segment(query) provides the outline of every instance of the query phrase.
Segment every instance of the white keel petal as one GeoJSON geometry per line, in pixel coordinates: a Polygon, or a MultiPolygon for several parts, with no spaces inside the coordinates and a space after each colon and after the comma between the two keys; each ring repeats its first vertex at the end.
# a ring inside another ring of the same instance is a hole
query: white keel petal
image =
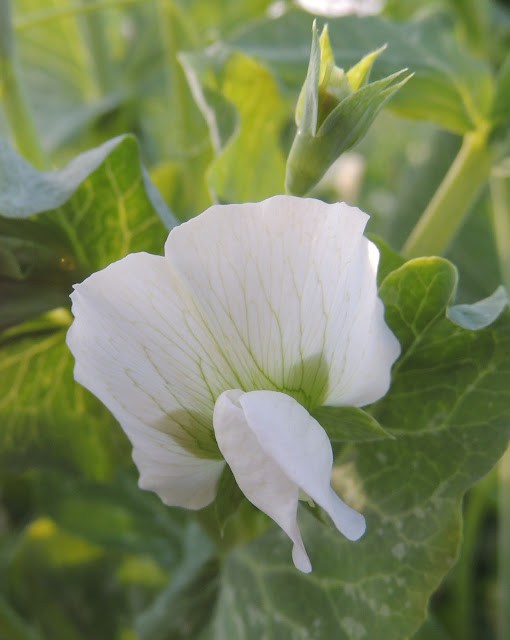
{"type": "Polygon", "coordinates": [[[241,490],[250,502],[273,519],[285,532],[294,543],[292,555],[295,566],[304,573],[311,572],[311,565],[303,543],[296,519],[298,503],[299,488],[264,451],[247,423],[243,410],[239,404],[239,399],[246,394],[238,390],[229,390],[220,395],[215,405],[213,420],[217,442],[220,449],[231,469],[241,490]]]}
{"type": "Polygon", "coordinates": [[[362,536],[366,527],[364,517],[341,500],[332,489],[330,484],[333,461],[331,445],[327,434],[317,421],[294,399],[283,393],[267,391],[253,391],[242,395],[239,399],[246,421],[262,449],[279,467],[288,479],[304,491],[329,514],[338,530],[350,540],[356,540],[362,536]]]}

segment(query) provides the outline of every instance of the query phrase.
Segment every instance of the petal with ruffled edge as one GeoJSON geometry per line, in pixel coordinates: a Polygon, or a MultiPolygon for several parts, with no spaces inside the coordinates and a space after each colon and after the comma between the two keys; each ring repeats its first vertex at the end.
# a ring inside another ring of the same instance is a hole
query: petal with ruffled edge
{"type": "Polygon", "coordinates": [[[76,286],[72,298],[75,319],[68,333],[67,342],[76,359],[75,378],[101,400],[115,416],[129,437],[134,447],[133,457],[140,471],[140,486],[157,492],[165,503],[196,509],[207,505],[215,496],[217,482],[224,466],[214,438],[212,420],[214,403],[219,391],[213,384],[234,386],[236,377],[229,378],[230,368],[225,366],[221,372],[222,359],[214,340],[196,312],[194,301],[166,258],[141,253],[131,255],[90,276],[84,283],[76,286]]]}
{"type": "Polygon", "coordinates": [[[351,540],[357,540],[365,532],[365,521],[363,516],[345,504],[336,494],[330,484],[333,460],[330,442],[324,430],[299,403],[286,394],[268,391],[256,391],[245,393],[239,390],[231,390],[222,394],[217,400],[214,411],[214,427],[219,447],[231,469],[241,490],[252,503],[267,514],[286,532],[293,542],[293,559],[296,567],[306,573],[312,569],[296,522],[299,488],[304,491],[329,514],[338,530],[351,540]]]}
{"type": "Polygon", "coordinates": [[[284,196],[276,196],[259,203],[215,206],[171,232],[165,247],[165,253],[203,308],[212,331],[225,350],[240,382],[232,388],[284,391],[308,408],[323,404],[361,406],[374,402],[389,389],[391,366],[400,353],[399,343],[385,323],[383,306],[377,295],[376,280],[378,249],[362,235],[369,216],[354,207],[341,203],[331,205],[315,200],[284,196]]]}

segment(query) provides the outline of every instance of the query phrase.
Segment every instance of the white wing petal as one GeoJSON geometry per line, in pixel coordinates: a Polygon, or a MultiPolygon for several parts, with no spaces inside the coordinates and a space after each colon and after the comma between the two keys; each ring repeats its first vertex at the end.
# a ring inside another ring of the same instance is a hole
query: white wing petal
{"type": "Polygon", "coordinates": [[[201,323],[199,314],[195,314],[195,303],[166,259],[146,254],[133,254],[95,274],[76,287],[72,297],[75,320],[68,333],[67,342],[76,359],[75,378],[93,393],[110,409],[134,444],[134,459],[141,473],[140,486],[157,492],[166,503],[200,509],[214,498],[218,479],[224,465],[216,445],[212,425],[212,415],[215,398],[219,391],[213,385],[233,384],[235,379],[224,380],[217,366],[221,366],[222,358],[217,352],[214,341],[201,323]]]}

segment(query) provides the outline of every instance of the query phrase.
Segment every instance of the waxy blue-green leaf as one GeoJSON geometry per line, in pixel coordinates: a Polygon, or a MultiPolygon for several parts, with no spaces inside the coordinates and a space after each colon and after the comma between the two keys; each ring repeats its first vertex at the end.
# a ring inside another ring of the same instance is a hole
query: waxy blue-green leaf
{"type": "MultiPolygon", "coordinates": [[[[388,49],[374,64],[373,78],[377,79],[407,68],[416,75],[392,100],[391,109],[404,116],[429,120],[458,133],[463,133],[475,127],[479,119],[489,113],[493,90],[493,78],[488,65],[473,57],[458,44],[447,21],[439,15],[397,24],[379,16],[362,17],[347,16],[337,19],[328,19],[328,26],[337,64],[346,69],[359,61],[367,52],[388,44],[388,49]]],[[[290,11],[279,18],[260,22],[233,41],[232,45],[259,59],[275,70],[282,80],[295,89],[302,85],[308,64],[311,17],[303,12],[290,11]]]]}
{"type": "Polygon", "coordinates": [[[250,639],[287,640],[294,638],[353,640],[372,637],[382,640],[411,637],[425,620],[428,599],[456,559],[461,533],[461,505],[464,492],[492,467],[505,450],[510,434],[510,319],[507,311],[493,325],[478,331],[467,330],[451,322],[445,315],[457,282],[455,269],[441,258],[413,260],[387,276],[379,290],[388,310],[387,321],[402,343],[404,352],[394,368],[394,381],[388,394],[369,409],[384,428],[396,435],[396,439],[354,444],[338,458],[333,474],[333,484],[348,502],[367,517],[367,533],[354,545],[303,512],[301,531],[315,569],[309,578],[296,572],[288,559],[288,544],[283,533],[273,530],[258,540],[234,550],[226,562],[216,615],[208,638],[242,637],[250,639]]]}
{"type": "Polygon", "coordinates": [[[69,303],[68,297],[72,284],[132,251],[146,249],[160,252],[165,236],[165,230],[159,218],[170,228],[176,222],[140,162],[138,146],[133,137],[119,137],[78,156],[63,169],[45,172],[38,171],[4,143],[0,141],[0,290],[5,303],[0,314],[0,329],[23,321],[37,314],[69,303]]]}
{"type": "Polygon", "coordinates": [[[450,307],[447,312],[447,317],[453,322],[466,329],[476,330],[484,328],[488,326],[494,322],[508,305],[509,301],[506,289],[501,285],[492,295],[480,301],[473,304],[461,304],[450,307]]]}

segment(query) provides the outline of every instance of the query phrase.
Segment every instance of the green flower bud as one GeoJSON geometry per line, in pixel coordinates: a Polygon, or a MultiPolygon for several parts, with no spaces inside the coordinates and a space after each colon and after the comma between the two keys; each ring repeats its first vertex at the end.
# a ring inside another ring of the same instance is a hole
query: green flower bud
{"type": "Polygon", "coordinates": [[[384,51],[383,47],[368,54],[347,72],[336,66],[326,25],[323,30],[320,39],[314,21],[311,53],[307,76],[298,100],[296,110],[297,132],[287,162],[286,185],[287,192],[296,195],[304,195],[319,181],[330,166],[342,153],[356,144],[365,134],[378,113],[392,94],[405,84],[412,74],[402,77],[407,68],[373,83],[368,82],[370,71],[375,60],[384,51]]]}

